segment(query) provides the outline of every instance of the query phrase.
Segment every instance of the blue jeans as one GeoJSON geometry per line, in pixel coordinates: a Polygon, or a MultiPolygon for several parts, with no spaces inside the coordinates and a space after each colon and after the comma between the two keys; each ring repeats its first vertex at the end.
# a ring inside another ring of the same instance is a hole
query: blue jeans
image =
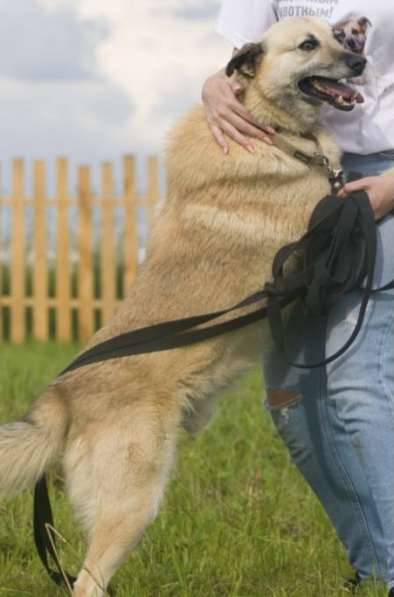
{"type": "MultiPolygon", "coordinates": [[[[394,586],[394,291],[386,291],[373,298],[369,304],[363,328],[355,343],[342,357],[325,367],[311,370],[300,370],[287,365],[279,352],[274,349],[263,358],[267,396],[266,405],[279,432],[297,466],[320,500],[347,551],[350,562],[362,578],[374,576],[386,582],[390,588],[394,586]]],[[[331,311],[327,318],[313,318],[304,314],[302,304],[296,306],[287,324],[287,336],[293,359],[299,362],[314,362],[319,358],[333,354],[349,337],[356,321],[360,297],[357,291],[345,296],[331,311]]],[[[378,224],[378,250],[374,285],[379,286],[394,278],[394,215],[389,214],[378,224]]],[[[367,175],[377,174],[394,166],[394,151],[366,156],[345,154],[343,162],[345,170],[355,170],[367,175]]]]}

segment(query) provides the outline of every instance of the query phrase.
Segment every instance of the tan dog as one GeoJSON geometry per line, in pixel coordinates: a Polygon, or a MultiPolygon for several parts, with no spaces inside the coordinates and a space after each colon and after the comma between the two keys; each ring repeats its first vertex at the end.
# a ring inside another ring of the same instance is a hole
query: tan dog
{"type": "MultiPolygon", "coordinates": [[[[101,596],[112,575],[129,554],[157,512],[174,459],[178,429],[183,425],[195,431],[210,417],[214,396],[259,355],[262,348],[261,325],[255,324],[230,335],[182,349],[106,361],[75,370],[54,381],[32,407],[25,420],[0,426],[0,489],[8,493],[31,487],[55,460],[62,457],[70,500],[89,533],[88,555],[73,592],[75,597],[101,596]]],[[[258,289],[270,278],[272,257],[280,246],[302,234],[315,203],[330,190],[322,168],[309,166],[277,148],[260,142],[254,156],[232,143],[230,155],[225,157],[212,139],[201,107],[196,107],[176,126],[168,151],[168,198],[155,222],[149,254],[118,313],[91,340],[89,347],[120,333],[155,323],[229,307],[258,289]]],[[[246,47],[235,56],[227,69],[249,80],[244,104],[262,124],[282,128],[281,138],[309,155],[318,150],[315,141],[302,136],[313,132],[334,167],[339,167],[340,152],[327,133],[318,128],[318,115],[323,99],[348,110],[358,98],[347,87],[320,77],[338,80],[361,71],[360,58],[348,53],[334,38],[330,27],[323,20],[308,18],[278,23],[265,35],[262,43],[246,47]]]]}

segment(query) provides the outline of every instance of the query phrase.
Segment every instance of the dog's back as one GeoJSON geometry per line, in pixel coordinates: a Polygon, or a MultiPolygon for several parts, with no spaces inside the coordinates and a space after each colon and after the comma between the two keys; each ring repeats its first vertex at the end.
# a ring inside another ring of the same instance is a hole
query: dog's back
{"type": "MultiPolygon", "coordinates": [[[[86,560],[74,590],[75,597],[101,596],[111,577],[156,513],[174,457],[177,431],[189,414],[186,425],[193,429],[208,418],[212,410],[208,400],[258,355],[261,348],[261,326],[256,324],[227,336],[186,348],[101,362],[68,373],[53,382],[34,407],[27,422],[0,427],[0,489],[7,491],[28,486],[63,452],[68,490],[75,509],[91,534],[86,560]],[[34,451],[34,457],[28,457],[26,450],[34,451]]],[[[330,189],[327,180],[320,168],[310,168],[274,147],[256,142],[257,152],[252,155],[232,144],[229,156],[224,156],[211,138],[201,107],[195,107],[176,127],[168,148],[168,197],[155,220],[147,258],[121,307],[111,321],[92,337],[89,347],[117,334],[162,321],[171,320],[231,306],[261,287],[270,276],[272,258],[278,247],[301,234],[316,201],[330,189]]],[[[304,151],[309,152],[315,143],[294,133],[294,117],[279,109],[266,99],[259,98],[259,112],[272,116],[280,113],[291,131],[283,137],[304,151]]],[[[327,155],[338,165],[339,152],[328,136],[317,127],[314,131],[327,155]]],[[[252,84],[248,100],[256,103],[252,84]]]]}

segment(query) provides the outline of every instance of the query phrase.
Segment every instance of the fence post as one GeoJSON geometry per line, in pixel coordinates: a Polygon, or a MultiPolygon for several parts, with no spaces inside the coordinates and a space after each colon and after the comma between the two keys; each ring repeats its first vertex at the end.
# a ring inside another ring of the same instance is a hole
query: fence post
{"type": "Polygon", "coordinates": [[[123,159],[123,192],[120,198],[115,196],[113,165],[105,161],[101,167],[101,196],[92,196],[90,167],[84,166],[78,169],[78,189],[77,196],[69,194],[69,167],[67,159],[63,157],[56,159],[56,185],[54,198],[47,196],[46,181],[46,163],[40,159],[33,162],[33,198],[26,196],[25,165],[21,158],[12,161],[12,180],[10,196],[0,197],[0,206],[11,206],[10,260],[4,265],[9,268],[10,290],[9,296],[2,296],[2,284],[3,266],[0,262],[0,341],[3,333],[2,326],[4,319],[1,310],[2,305],[10,309],[10,341],[18,344],[26,338],[26,309],[33,308],[33,338],[46,341],[49,336],[49,308],[56,308],[56,339],[69,342],[72,337],[72,308],[78,309],[78,335],[81,340],[87,339],[93,334],[95,326],[94,308],[101,309],[103,324],[111,317],[118,303],[117,288],[117,266],[115,208],[120,206],[124,216],[123,255],[123,285],[125,292],[135,277],[138,265],[139,236],[138,231],[138,208],[142,205],[145,210],[148,232],[151,225],[154,208],[159,198],[159,175],[158,160],[156,156],[150,156],[147,161],[147,190],[144,199],[137,196],[135,177],[135,157],[127,154],[123,159]],[[54,205],[56,212],[56,291],[54,299],[49,294],[49,263],[48,252],[50,236],[47,227],[47,205],[54,205]],[[25,205],[33,208],[33,296],[26,297],[26,246],[25,205]],[[93,211],[96,204],[101,210],[101,248],[100,255],[101,297],[95,297],[95,266],[93,240],[93,211]],[[69,223],[70,207],[75,205],[80,212],[77,233],[78,250],[77,297],[72,297],[72,247],[69,223]]]}
{"type": "Polygon", "coordinates": [[[148,235],[150,236],[152,224],[154,213],[154,209],[159,199],[160,194],[159,189],[159,164],[157,156],[150,155],[148,157],[147,172],[148,176],[147,195],[147,214],[149,227],[148,228],[148,235]]]}
{"type": "MultiPolygon", "coordinates": [[[[4,290],[4,265],[3,261],[0,256],[0,342],[4,341],[3,340],[4,334],[4,319],[3,321],[4,315],[2,301],[2,294],[4,290]]],[[[3,213],[2,208],[3,203],[1,194],[2,190],[2,176],[1,163],[0,165],[0,252],[2,249],[1,224],[1,217],[3,213]]]]}
{"type": "Polygon", "coordinates": [[[115,290],[115,282],[116,266],[114,256],[114,227],[113,196],[114,190],[112,164],[106,162],[102,164],[101,173],[101,184],[102,188],[101,207],[102,228],[101,249],[101,286],[102,308],[102,324],[106,323],[114,313],[116,288],[115,290]]]}
{"type": "Polygon", "coordinates": [[[11,301],[10,311],[11,315],[11,340],[15,343],[21,343],[25,338],[25,310],[24,306],[25,284],[25,246],[24,205],[25,195],[24,164],[23,160],[19,158],[12,161],[12,185],[11,194],[12,216],[11,257],[11,265],[10,269],[11,283],[11,293],[10,297],[11,301]]]}
{"type": "Polygon", "coordinates": [[[62,157],[57,159],[56,164],[56,201],[57,217],[56,248],[56,292],[57,302],[56,325],[56,338],[62,341],[69,341],[71,337],[71,316],[70,293],[70,276],[71,272],[70,259],[69,208],[68,169],[68,162],[66,158],[62,157]]]}
{"type": "Polygon", "coordinates": [[[33,305],[33,337],[38,340],[48,340],[48,319],[47,306],[48,290],[47,267],[47,249],[46,226],[46,207],[45,176],[45,165],[43,161],[35,161],[33,166],[34,178],[34,231],[33,244],[34,248],[33,275],[33,293],[34,298],[33,305]]]}
{"type": "Polygon", "coordinates": [[[86,166],[81,166],[78,171],[78,191],[79,213],[79,253],[80,257],[79,270],[79,306],[78,329],[80,339],[87,339],[92,335],[94,330],[93,313],[93,270],[92,247],[93,238],[92,227],[92,209],[90,192],[90,168],[86,166]]]}
{"type": "Polygon", "coordinates": [[[136,204],[135,166],[134,156],[128,155],[123,158],[123,190],[124,212],[124,243],[123,250],[124,272],[124,286],[125,292],[135,277],[137,269],[138,257],[137,215],[136,204]]]}

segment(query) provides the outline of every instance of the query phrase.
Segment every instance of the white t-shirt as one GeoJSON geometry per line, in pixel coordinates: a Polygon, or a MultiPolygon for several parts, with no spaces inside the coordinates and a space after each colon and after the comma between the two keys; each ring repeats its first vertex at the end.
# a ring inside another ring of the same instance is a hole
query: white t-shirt
{"type": "Polygon", "coordinates": [[[360,154],[367,154],[394,149],[394,34],[394,6],[390,0],[224,0],[216,26],[217,31],[227,39],[236,47],[240,47],[245,43],[258,40],[269,26],[279,20],[293,17],[314,16],[325,18],[340,31],[347,47],[366,56],[368,63],[364,75],[354,81],[365,99],[365,103],[357,105],[351,113],[341,112],[330,106],[324,105],[322,111],[322,121],[334,134],[339,144],[344,151],[360,154]]]}

